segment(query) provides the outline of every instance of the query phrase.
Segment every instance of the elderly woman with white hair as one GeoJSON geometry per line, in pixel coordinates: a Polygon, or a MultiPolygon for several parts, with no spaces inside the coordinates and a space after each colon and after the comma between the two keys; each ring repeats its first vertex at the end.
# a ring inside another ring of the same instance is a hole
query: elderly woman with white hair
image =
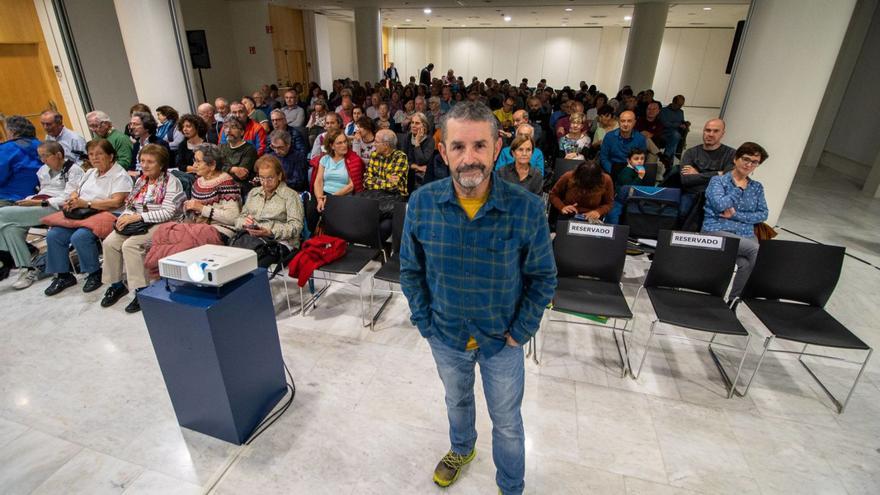
{"type": "Polygon", "coordinates": [[[406,155],[408,160],[410,169],[408,186],[410,191],[414,190],[423,184],[425,174],[434,157],[435,145],[433,137],[428,134],[428,122],[426,117],[422,112],[417,112],[411,117],[410,132],[404,135],[401,148],[406,155]]]}

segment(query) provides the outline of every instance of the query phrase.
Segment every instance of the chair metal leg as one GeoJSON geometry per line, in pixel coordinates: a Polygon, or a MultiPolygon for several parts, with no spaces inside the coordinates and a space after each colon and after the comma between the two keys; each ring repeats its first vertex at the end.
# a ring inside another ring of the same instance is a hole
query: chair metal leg
{"type": "Polygon", "coordinates": [[[642,357],[637,371],[633,378],[637,380],[639,377],[649,349],[650,342],[654,335],[655,330],[655,326],[658,320],[653,320],[650,327],[650,331],[649,336],[645,344],[644,352],[642,357]]]}
{"type": "Polygon", "coordinates": [[[392,284],[389,281],[389,286],[388,295],[374,315],[373,311],[375,283],[373,276],[371,278],[370,295],[369,314],[372,315],[369,321],[363,326],[370,326],[371,331],[375,331],[375,324],[390,301],[393,296],[392,284]]]}
{"type": "Polygon", "coordinates": [[[627,360],[624,359],[624,355],[621,349],[619,341],[617,335],[617,327],[618,319],[613,317],[612,329],[612,333],[616,346],[621,365],[621,378],[625,378],[627,371],[627,360]]]}
{"type": "MultiPolygon", "coordinates": [[[[873,352],[873,349],[869,349],[868,353],[843,403],[840,403],[839,401],[828,389],[821,381],[811,368],[803,361],[803,355],[798,356],[798,360],[801,364],[810,374],[819,385],[829,398],[835,405],[839,414],[843,414],[848,404],[857,385],[860,380],[873,352]]],[[[804,350],[805,352],[807,346],[805,344],[804,350]]]]}
{"type": "Polygon", "coordinates": [[[536,365],[540,365],[540,361],[538,357],[538,353],[539,347],[542,353],[546,337],[544,334],[550,326],[549,318],[547,316],[547,311],[546,308],[539,323],[539,329],[537,335],[530,339],[526,358],[531,357],[533,361],[536,365]],[[540,346],[537,344],[538,335],[540,335],[541,341],[540,346]]]}
{"type": "Polygon", "coordinates": [[[774,338],[774,336],[770,336],[765,338],[763,349],[755,368],[743,392],[743,397],[746,396],[755,377],[768,351],[768,349],[774,338]]]}
{"type": "Polygon", "coordinates": [[[727,389],[728,389],[728,394],[727,398],[732,398],[734,394],[741,397],[745,394],[739,392],[736,388],[741,371],[746,357],[748,353],[749,343],[750,345],[751,335],[747,336],[746,344],[743,350],[743,354],[737,369],[736,375],[732,381],[720,361],[720,359],[712,347],[712,343],[717,335],[718,334],[713,334],[709,344],[709,352],[715,364],[719,371],[727,389]]]}

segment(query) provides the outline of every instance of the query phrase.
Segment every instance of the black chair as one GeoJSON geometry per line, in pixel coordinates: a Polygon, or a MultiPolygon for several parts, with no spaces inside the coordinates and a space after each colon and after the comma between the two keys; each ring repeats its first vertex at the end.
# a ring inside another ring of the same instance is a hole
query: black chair
{"type": "Polygon", "coordinates": [[[556,158],[553,176],[553,183],[551,187],[555,185],[561,177],[563,175],[568,172],[576,169],[578,165],[585,162],[581,159],[574,159],[556,158]]]}
{"type": "MultiPolygon", "coordinates": [[[[625,376],[630,366],[625,344],[622,352],[616,331],[626,332],[633,315],[622,291],[621,282],[626,256],[628,226],[600,225],[571,220],[560,220],[557,226],[553,247],[557,270],[557,286],[550,310],[580,317],[585,321],[549,320],[549,322],[558,321],[607,328],[603,325],[591,322],[584,315],[603,316],[613,320],[611,329],[621,363],[621,377],[625,376]],[[618,320],[625,320],[624,327],[618,328],[618,320]]],[[[539,364],[536,351],[533,360],[539,364]]]]}
{"type": "MultiPolygon", "coordinates": [[[[360,288],[357,277],[369,262],[380,256],[382,245],[379,232],[379,202],[371,199],[354,196],[338,196],[328,195],[323,215],[323,224],[325,234],[343,239],[349,243],[344,257],[316,269],[311,279],[325,281],[326,285],[314,294],[309,302],[301,303],[304,316],[310,303],[313,310],[317,305],[317,300],[329,287],[332,282],[346,283],[360,288]],[[320,273],[351,276],[350,280],[340,280],[318,274],[320,273]]],[[[369,325],[366,319],[363,297],[359,290],[362,322],[365,326],[369,325]]],[[[300,288],[301,302],[303,297],[302,288],[300,288]]]]}
{"type": "Polygon", "coordinates": [[[401,202],[394,205],[392,220],[392,251],[390,257],[374,275],[371,279],[370,296],[369,309],[370,307],[370,314],[373,314],[370,324],[371,330],[375,332],[375,324],[395,292],[402,293],[401,290],[393,290],[393,284],[400,284],[400,249],[403,230],[407,206],[407,204],[401,202]],[[388,283],[388,295],[379,308],[374,314],[372,310],[374,302],[375,281],[377,279],[388,283]]]}
{"type": "Polygon", "coordinates": [[[739,240],[735,238],[663,230],[659,234],[654,260],[643,284],[657,317],[651,323],[650,332],[638,370],[634,378],[639,376],[658,322],[683,328],[713,334],[710,340],[682,337],[687,340],[708,343],[708,349],[728,389],[727,398],[739,393],[736,388],[751,338],[749,334],[726,303],[724,297],[733,273],[739,240]],[[742,354],[734,379],[730,380],[712,345],[741,350],[742,354]],[[741,348],[715,342],[718,334],[746,338],[745,346],[741,348]]]}
{"type": "Polygon", "coordinates": [[[871,348],[823,309],[839,280],[846,248],[842,247],[791,241],[773,240],[761,242],[756,264],[741,295],[741,299],[772,334],[765,338],[763,350],[755,370],[746,387],[746,393],[767,352],[778,352],[798,355],[798,360],[815,380],[836,406],[839,413],[843,413],[857,385],[872,354],[871,348]],[[809,366],[803,361],[804,356],[816,357],[841,361],[862,366],[842,405],[828,389],[809,366]],[[835,357],[806,352],[808,345],[868,352],[863,362],[857,362],[835,357]],[[769,348],[775,338],[804,345],[800,351],[769,348]]]}

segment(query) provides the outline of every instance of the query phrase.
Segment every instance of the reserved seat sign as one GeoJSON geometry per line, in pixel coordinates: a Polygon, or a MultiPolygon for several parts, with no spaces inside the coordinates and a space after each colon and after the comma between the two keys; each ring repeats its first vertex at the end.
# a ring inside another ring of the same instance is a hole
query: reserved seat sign
{"type": "Polygon", "coordinates": [[[568,227],[568,234],[573,235],[596,237],[614,239],[614,227],[610,225],[594,224],[583,222],[578,222],[570,221],[568,227]]]}
{"type": "Polygon", "coordinates": [[[724,250],[725,237],[720,236],[715,236],[686,232],[672,232],[672,236],[670,242],[671,246],[693,247],[714,250],[724,250]]]}

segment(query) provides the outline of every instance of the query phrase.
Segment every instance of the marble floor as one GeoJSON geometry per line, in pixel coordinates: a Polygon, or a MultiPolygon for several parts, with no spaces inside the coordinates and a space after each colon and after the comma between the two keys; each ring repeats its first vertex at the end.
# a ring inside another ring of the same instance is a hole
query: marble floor
{"type": "MultiPolygon", "coordinates": [[[[98,307],[99,294],[69,290],[50,300],[42,295],[48,279],[21,293],[11,289],[12,279],[0,282],[0,306],[5,314],[0,329],[0,494],[170,494],[209,493],[224,494],[398,494],[443,493],[431,483],[431,470],[448,446],[442,389],[427,345],[408,323],[405,301],[397,294],[375,332],[360,326],[356,289],[337,285],[307,317],[287,315],[280,283],[274,284],[282,351],[299,388],[292,408],[251,446],[240,447],[178,427],[142,317],[124,314],[122,303],[108,310],[98,307]]],[[[769,355],[747,398],[725,399],[722,382],[705,348],[668,340],[654,340],[640,380],[620,379],[616,350],[608,331],[554,322],[539,334],[544,349],[541,366],[528,362],[523,410],[527,437],[527,493],[667,494],[880,493],[880,364],[874,360],[844,415],[837,415],[823,393],[793,358],[769,355]]],[[[860,199],[854,186],[837,182],[823,169],[799,175],[778,225],[823,242],[844,244],[862,259],[879,261],[880,202],[860,199]]],[[[880,346],[877,301],[880,271],[850,257],[828,309],[872,346],[880,346]]],[[[495,494],[488,414],[478,392],[478,456],[455,485],[446,490],[449,494],[495,494]]],[[[851,368],[819,365],[835,391],[843,391],[854,373],[851,368]]],[[[631,299],[648,263],[635,257],[626,266],[626,292],[631,299]]],[[[633,355],[641,357],[649,317],[647,304],[639,303],[633,355]]],[[[738,314],[755,337],[766,332],[747,309],[741,307],[738,314]]],[[[752,353],[745,366],[753,370],[757,354],[752,353]]]]}

